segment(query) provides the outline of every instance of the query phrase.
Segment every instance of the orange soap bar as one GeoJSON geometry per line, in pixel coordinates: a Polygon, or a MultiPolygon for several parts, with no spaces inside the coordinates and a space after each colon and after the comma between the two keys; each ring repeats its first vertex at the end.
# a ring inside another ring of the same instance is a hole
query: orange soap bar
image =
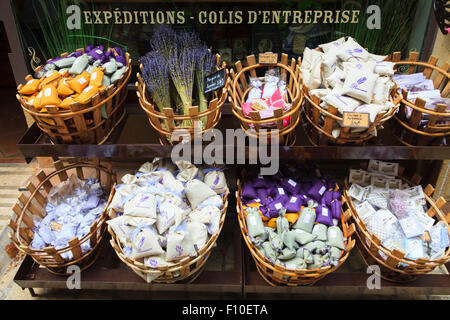
{"type": "Polygon", "coordinates": [[[58,96],[57,90],[54,86],[50,85],[48,85],[42,89],[43,94],[40,103],[41,106],[52,105],[58,106],[61,102],[61,101],[58,96]]]}
{"type": "Polygon", "coordinates": [[[58,94],[62,97],[66,97],[73,94],[74,92],[70,87],[68,83],[67,84],[67,79],[63,78],[59,83],[57,89],[58,94]]]}
{"type": "Polygon", "coordinates": [[[83,73],[68,81],[68,83],[71,89],[78,93],[81,93],[89,84],[90,79],[90,75],[88,72],[84,71],[83,73]]]}
{"type": "Polygon", "coordinates": [[[18,92],[21,94],[30,95],[36,93],[39,87],[40,81],[37,79],[30,79],[18,92]]]}

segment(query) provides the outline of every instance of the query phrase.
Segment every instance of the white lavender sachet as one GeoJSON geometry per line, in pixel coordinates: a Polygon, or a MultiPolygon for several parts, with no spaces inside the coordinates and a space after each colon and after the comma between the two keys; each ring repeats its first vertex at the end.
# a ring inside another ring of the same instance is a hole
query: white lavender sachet
{"type": "MultiPolygon", "coordinates": [[[[73,173],[69,179],[55,186],[50,190],[47,203],[45,208],[47,215],[42,219],[36,216],[34,218],[34,235],[33,240],[30,246],[34,249],[40,250],[48,246],[52,246],[56,249],[61,249],[67,247],[70,240],[76,237],[80,239],[90,232],[90,227],[95,220],[99,219],[106,204],[106,196],[98,180],[94,178],[90,178],[86,180],[81,180],[73,173]]],[[[92,249],[88,240],[81,244],[82,253],[86,253],[92,249]]],[[[69,251],[61,254],[63,258],[69,260],[73,258],[72,252],[69,251]]]]}
{"type": "Polygon", "coordinates": [[[125,255],[140,262],[155,270],[150,276],[143,278],[149,283],[164,273],[157,270],[161,267],[170,267],[184,258],[197,256],[198,252],[207,244],[210,237],[219,231],[222,216],[221,211],[224,205],[221,195],[227,191],[226,181],[222,171],[209,171],[205,174],[188,161],[179,161],[174,165],[162,159],[156,159],[152,162],[144,163],[135,175],[127,174],[122,179],[123,183],[117,186],[115,195],[108,210],[114,212],[116,217],[107,222],[119,240],[125,255]],[[216,191],[211,188],[217,180],[216,186],[221,186],[216,191]]]}
{"type": "MultiPolygon", "coordinates": [[[[301,68],[302,76],[305,84],[308,88],[311,95],[316,96],[321,99],[320,107],[327,110],[330,104],[337,108],[340,116],[345,112],[352,112],[369,113],[369,119],[372,124],[379,114],[389,112],[394,106],[390,99],[390,94],[395,84],[392,79],[394,72],[394,63],[385,60],[386,56],[378,56],[368,52],[352,38],[341,38],[332,42],[319,45],[323,52],[305,47],[301,68]]],[[[340,123],[333,129],[332,133],[335,138],[340,137],[340,123]]],[[[365,129],[352,129],[352,132],[358,132],[365,129]]]]}

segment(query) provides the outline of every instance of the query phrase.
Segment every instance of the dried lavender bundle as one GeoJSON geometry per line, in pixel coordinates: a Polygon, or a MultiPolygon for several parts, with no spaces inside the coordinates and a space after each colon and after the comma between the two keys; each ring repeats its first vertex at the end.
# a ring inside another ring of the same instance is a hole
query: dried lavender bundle
{"type": "MultiPolygon", "coordinates": [[[[171,78],[176,89],[181,99],[183,107],[183,112],[186,116],[189,112],[189,109],[192,105],[192,98],[194,82],[195,68],[195,54],[192,50],[184,48],[179,48],[175,45],[174,51],[169,60],[168,66],[170,71],[171,78]]],[[[189,125],[188,121],[183,123],[186,125],[189,125]]]]}
{"type": "Polygon", "coordinates": [[[176,33],[170,26],[166,25],[159,25],[155,30],[151,39],[150,46],[153,51],[159,53],[161,57],[165,60],[166,64],[168,62],[171,55],[173,54],[174,46],[177,42],[178,38],[176,33]]]}
{"type": "Polygon", "coordinates": [[[153,52],[149,52],[146,56],[140,58],[139,61],[143,66],[142,73],[142,77],[146,84],[147,88],[151,94],[153,101],[162,113],[164,108],[170,108],[171,106],[170,102],[169,85],[169,71],[167,65],[158,55],[153,52]]]}
{"type": "Polygon", "coordinates": [[[194,32],[190,32],[185,30],[181,30],[177,32],[176,31],[175,40],[175,41],[178,47],[190,49],[194,50],[199,48],[202,47],[202,43],[198,34],[194,32]]]}
{"type": "MultiPolygon", "coordinates": [[[[199,104],[199,112],[207,111],[208,105],[208,101],[204,93],[204,80],[206,76],[207,76],[215,70],[216,62],[216,55],[211,52],[206,46],[204,46],[194,51],[195,53],[196,69],[195,76],[198,90],[199,104]]],[[[202,123],[202,128],[205,128],[205,117],[201,119],[202,123]]]]}

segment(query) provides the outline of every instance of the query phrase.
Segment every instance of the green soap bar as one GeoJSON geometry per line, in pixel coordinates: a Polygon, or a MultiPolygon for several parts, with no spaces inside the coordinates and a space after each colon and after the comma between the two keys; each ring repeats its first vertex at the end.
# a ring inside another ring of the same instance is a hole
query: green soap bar
{"type": "Polygon", "coordinates": [[[68,57],[63,59],[55,61],[54,64],[59,68],[68,68],[72,66],[76,59],[76,57],[68,57]]]}

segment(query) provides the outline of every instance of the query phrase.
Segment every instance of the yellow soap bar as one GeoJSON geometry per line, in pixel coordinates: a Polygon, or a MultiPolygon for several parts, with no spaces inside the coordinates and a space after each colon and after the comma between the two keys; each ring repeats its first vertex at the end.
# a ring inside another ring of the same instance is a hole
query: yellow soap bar
{"type": "Polygon", "coordinates": [[[39,87],[40,81],[37,79],[30,79],[18,92],[21,94],[30,95],[36,93],[39,87]]]}
{"type": "Polygon", "coordinates": [[[98,92],[98,87],[90,85],[84,89],[76,99],[76,101],[80,102],[81,104],[85,104],[89,102],[94,95],[98,92]]]}
{"type": "Polygon", "coordinates": [[[96,67],[92,72],[90,77],[90,81],[89,86],[99,87],[102,85],[103,77],[103,68],[101,67],[96,67]]]}
{"type": "Polygon", "coordinates": [[[64,109],[71,109],[70,105],[78,102],[76,99],[78,96],[79,95],[73,95],[64,99],[59,106],[60,107],[64,109]]]}
{"type": "Polygon", "coordinates": [[[89,84],[90,79],[90,75],[88,72],[84,71],[83,73],[68,81],[68,83],[71,89],[78,93],[81,93],[89,84]]]}
{"type": "Polygon", "coordinates": [[[60,73],[56,71],[54,71],[51,75],[43,79],[40,84],[38,88],[42,90],[46,85],[53,84],[55,87],[57,82],[56,81],[60,79],[62,77],[60,73]]]}
{"type": "Polygon", "coordinates": [[[63,78],[59,83],[57,89],[58,94],[62,97],[66,97],[73,94],[74,92],[70,87],[68,83],[67,84],[67,79],[63,78]]]}
{"type": "Polygon", "coordinates": [[[53,105],[58,106],[61,102],[60,98],[58,96],[57,89],[52,85],[48,85],[42,89],[42,93],[43,93],[40,103],[41,106],[53,105]]]}

